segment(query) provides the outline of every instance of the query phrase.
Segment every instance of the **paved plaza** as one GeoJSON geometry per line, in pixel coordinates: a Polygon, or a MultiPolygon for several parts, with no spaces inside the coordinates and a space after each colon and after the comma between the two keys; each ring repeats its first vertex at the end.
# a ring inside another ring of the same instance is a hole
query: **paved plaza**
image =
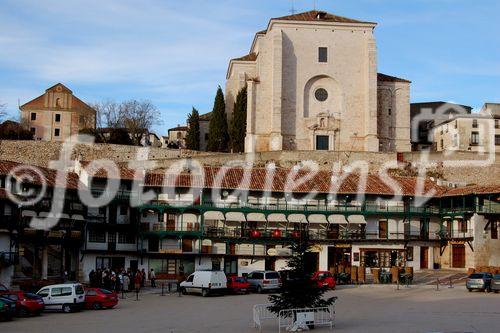
{"type": "MultiPolygon", "coordinates": [[[[469,294],[462,285],[451,289],[443,287],[438,292],[431,286],[415,286],[398,290],[391,286],[373,286],[351,287],[341,286],[332,293],[339,297],[336,308],[337,316],[334,332],[478,332],[497,332],[500,325],[500,295],[475,292],[469,294]]],[[[98,311],[85,311],[70,314],[56,313],[47,313],[39,317],[23,319],[0,323],[0,332],[49,332],[53,333],[62,332],[154,332],[173,333],[196,332],[259,332],[252,327],[252,305],[267,302],[267,296],[255,294],[204,298],[192,295],[179,297],[175,294],[163,296],[155,293],[148,293],[140,296],[140,301],[135,301],[131,294],[114,309],[98,311]]],[[[268,322],[263,332],[277,332],[276,322],[268,322]]],[[[328,332],[327,328],[313,330],[319,332],[328,332]]]]}

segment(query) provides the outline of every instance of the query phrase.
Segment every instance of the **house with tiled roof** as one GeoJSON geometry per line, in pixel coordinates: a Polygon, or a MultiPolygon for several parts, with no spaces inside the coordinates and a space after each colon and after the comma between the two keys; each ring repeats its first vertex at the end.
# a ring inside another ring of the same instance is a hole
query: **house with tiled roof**
{"type": "Polygon", "coordinates": [[[318,10],[301,13],[271,18],[265,30],[257,32],[247,54],[230,60],[226,76],[226,114],[231,118],[235,99],[239,91],[246,86],[248,93],[247,121],[245,144],[245,152],[291,150],[325,150],[334,151],[401,152],[410,151],[409,96],[411,82],[405,78],[378,73],[377,62],[377,47],[374,32],[377,24],[369,21],[349,18],[318,10]]]}
{"type": "Polygon", "coordinates": [[[83,129],[95,129],[96,125],[96,111],[86,103],[74,95],[70,89],[61,83],[58,83],[47,89],[44,94],[20,106],[21,118],[23,122],[28,126],[35,140],[52,141],[63,141],[78,133],[83,129]]]}

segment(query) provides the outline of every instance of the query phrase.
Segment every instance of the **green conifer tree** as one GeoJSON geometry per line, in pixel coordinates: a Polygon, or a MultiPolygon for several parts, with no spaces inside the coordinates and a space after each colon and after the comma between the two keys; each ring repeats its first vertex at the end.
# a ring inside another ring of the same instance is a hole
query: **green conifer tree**
{"type": "Polygon", "coordinates": [[[303,231],[298,239],[291,246],[293,252],[292,256],[288,261],[289,276],[294,277],[288,281],[284,281],[283,285],[279,294],[269,296],[269,301],[273,304],[268,309],[277,314],[281,310],[302,308],[323,307],[327,307],[335,303],[336,297],[324,298],[323,294],[327,291],[327,287],[322,288],[316,282],[311,279],[314,272],[313,265],[307,265],[308,254],[311,253],[311,245],[307,231],[303,231]]]}
{"type": "Polygon", "coordinates": [[[200,128],[199,117],[199,113],[193,106],[192,112],[188,115],[187,126],[188,124],[188,129],[186,137],[186,148],[192,150],[200,150],[200,128]]]}
{"type": "Polygon", "coordinates": [[[210,118],[209,129],[209,133],[207,145],[207,150],[215,152],[223,152],[228,150],[228,146],[229,140],[227,118],[225,110],[225,106],[224,97],[221,87],[219,85],[215,98],[213,110],[210,118]]]}
{"type": "Polygon", "coordinates": [[[244,150],[246,130],[247,108],[247,88],[245,87],[238,92],[234,106],[233,112],[233,116],[231,121],[230,128],[231,148],[233,152],[243,152],[244,150]]]}

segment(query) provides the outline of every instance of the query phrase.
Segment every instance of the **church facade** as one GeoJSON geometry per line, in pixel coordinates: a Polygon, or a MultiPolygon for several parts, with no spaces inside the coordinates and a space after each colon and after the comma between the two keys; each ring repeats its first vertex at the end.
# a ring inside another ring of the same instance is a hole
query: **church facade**
{"type": "Polygon", "coordinates": [[[410,151],[410,81],[378,73],[377,68],[377,51],[374,31],[377,23],[354,20],[319,11],[309,12],[271,19],[266,30],[258,32],[255,36],[248,55],[230,60],[226,80],[226,111],[230,119],[233,109],[234,101],[239,90],[246,86],[248,90],[247,125],[245,144],[245,152],[296,150],[365,151],[371,152],[386,151],[410,151]]]}

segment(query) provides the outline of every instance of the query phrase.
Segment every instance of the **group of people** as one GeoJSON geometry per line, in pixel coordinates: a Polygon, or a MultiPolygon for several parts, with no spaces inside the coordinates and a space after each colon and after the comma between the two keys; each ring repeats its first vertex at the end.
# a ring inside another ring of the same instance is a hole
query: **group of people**
{"type": "MultiPolygon", "coordinates": [[[[89,275],[90,286],[96,288],[103,288],[108,290],[117,292],[124,291],[134,291],[138,292],[141,288],[145,287],[146,281],[148,277],[145,269],[132,271],[129,267],[127,270],[123,269],[118,269],[118,273],[111,269],[106,268],[102,269],[99,268],[90,272],[89,275]]],[[[156,288],[156,275],[153,268],[149,273],[149,278],[152,288],[156,288]]]]}

